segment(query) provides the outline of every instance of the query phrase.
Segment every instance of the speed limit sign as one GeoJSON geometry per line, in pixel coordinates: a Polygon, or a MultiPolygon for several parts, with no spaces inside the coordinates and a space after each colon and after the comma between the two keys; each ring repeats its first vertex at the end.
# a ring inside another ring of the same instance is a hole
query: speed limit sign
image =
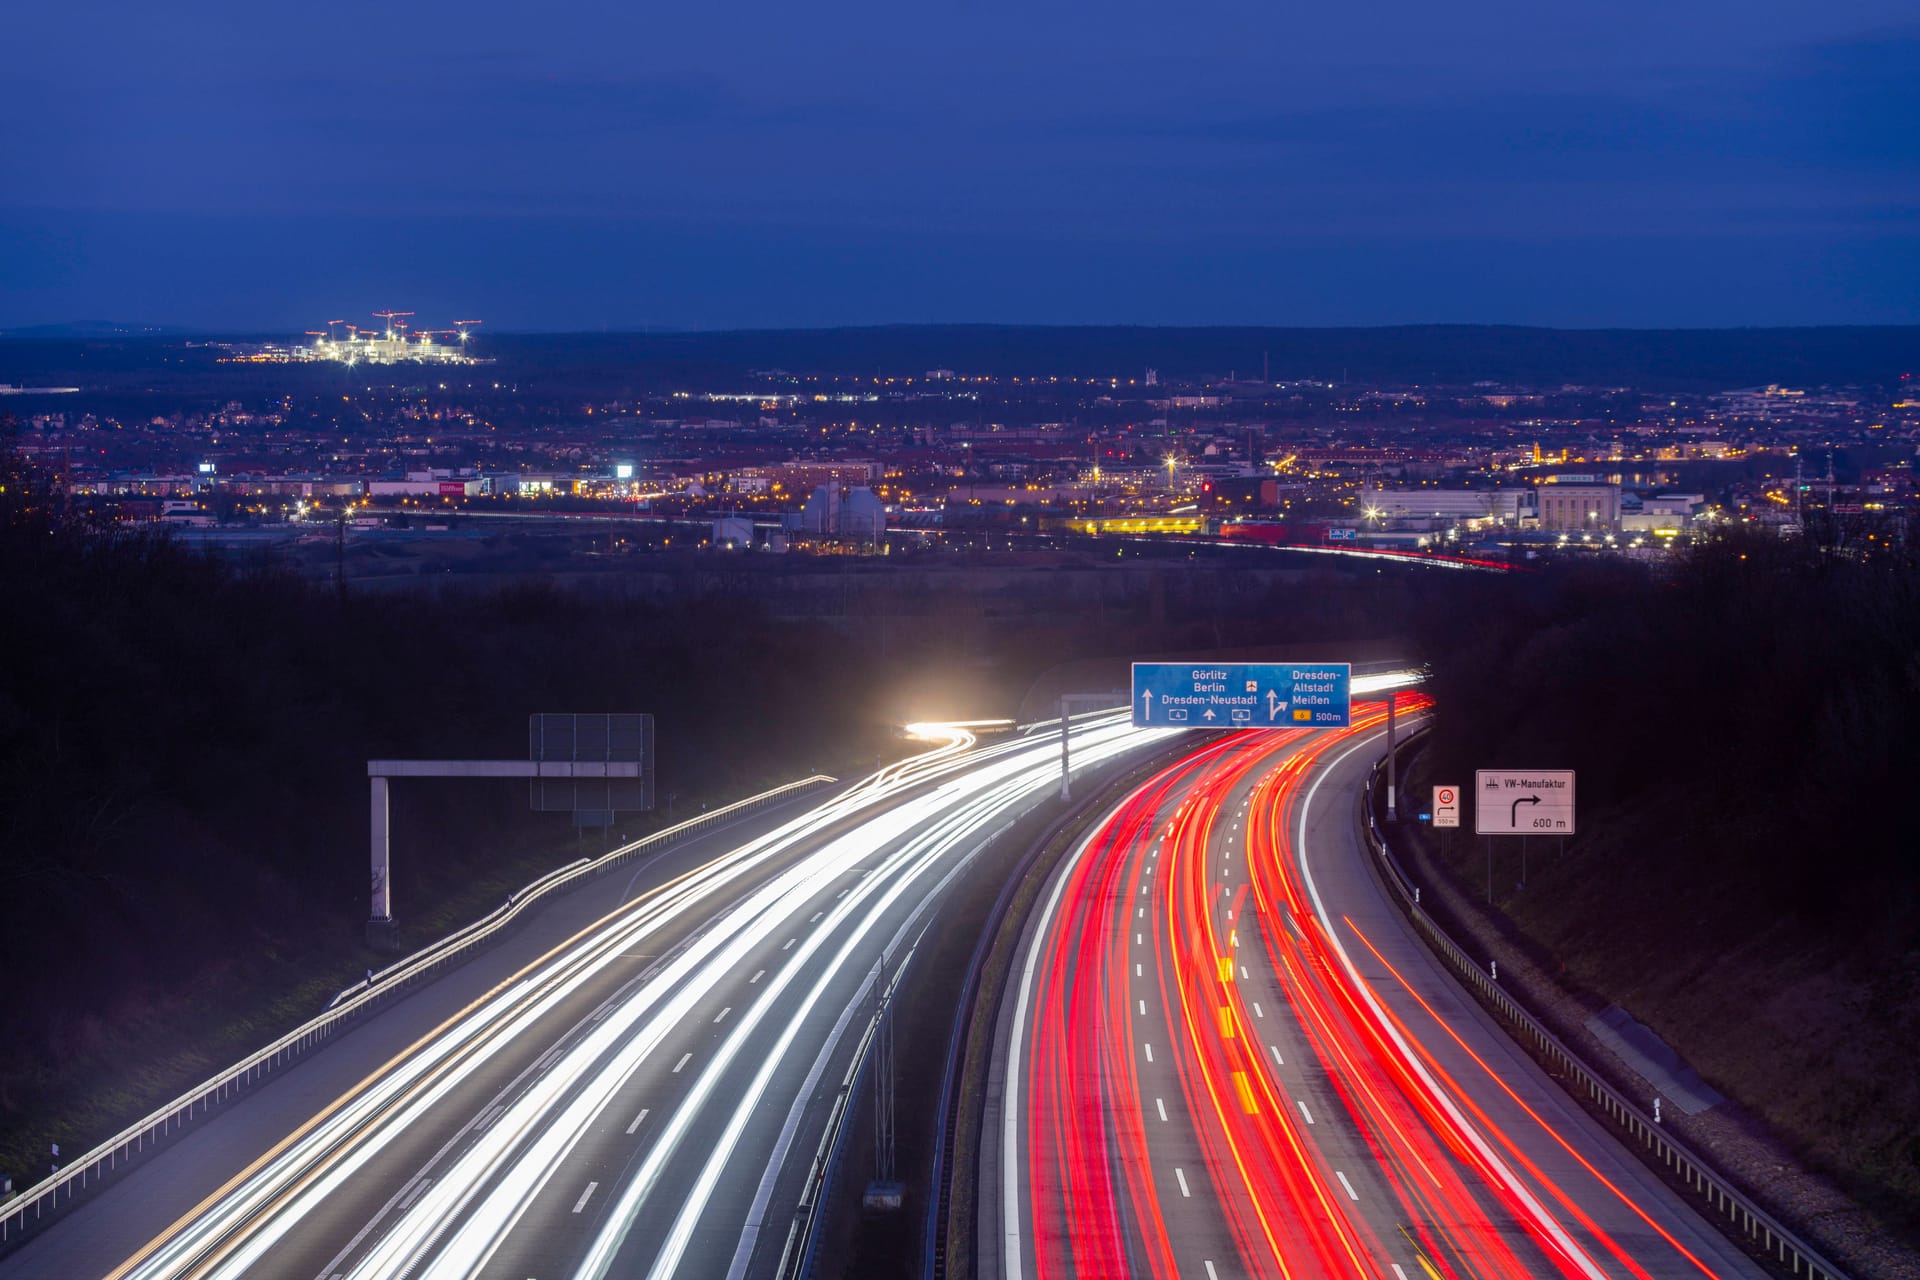
{"type": "Polygon", "coordinates": [[[1432,806],[1433,824],[1434,828],[1456,828],[1460,827],[1459,787],[1451,785],[1440,785],[1433,788],[1433,802],[1432,806]]]}

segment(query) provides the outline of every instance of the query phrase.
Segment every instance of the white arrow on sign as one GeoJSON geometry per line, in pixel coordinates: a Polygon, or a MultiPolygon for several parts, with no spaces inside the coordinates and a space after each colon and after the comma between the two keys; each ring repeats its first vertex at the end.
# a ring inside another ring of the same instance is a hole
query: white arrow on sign
{"type": "Polygon", "coordinates": [[[1215,713],[1212,709],[1208,709],[1203,714],[1203,718],[1209,721],[1215,718],[1215,713]]]}
{"type": "Polygon", "coordinates": [[[1152,694],[1150,690],[1142,690],[1143,710],[1143,721],[1150,721],[1150,715],[1152,694]]]}
{"type": "Polygon", "coordinates": [[[1272,720],[1276,718],[1281,705],[1276,692],[1270,689],[1267,693],[1267,697],[1269,704],[1269,719],[1272,720]]]}

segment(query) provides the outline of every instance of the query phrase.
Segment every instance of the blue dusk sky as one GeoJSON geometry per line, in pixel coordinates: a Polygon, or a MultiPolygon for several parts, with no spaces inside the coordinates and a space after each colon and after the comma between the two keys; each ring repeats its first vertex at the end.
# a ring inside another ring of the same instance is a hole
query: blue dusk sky
{"type": "Polygon", "coordinates": [[[1051,0],[938,0],[930,4],[400,2],[105,4],[15,5],[0,110],[0,327],[94,319],[295,332],[390,305],[432,324],[474,315],[501,329],[714,328],[921,322],[1364,325],[1426,321],[1660,327],[1920,322],[1920,29],[1911,0],[1521,0],[1059,4],[1051,0]]]}

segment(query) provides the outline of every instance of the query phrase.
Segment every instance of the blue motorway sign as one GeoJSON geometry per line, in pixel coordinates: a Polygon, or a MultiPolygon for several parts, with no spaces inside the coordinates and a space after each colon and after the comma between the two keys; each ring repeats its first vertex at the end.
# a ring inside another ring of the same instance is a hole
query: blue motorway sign
{"type": "Polygon", "coordinates": [[[1345,727],[1350,723],[1350,665],[1345,663],[1253,664],[1213,664],[1135,663],[1132,667],[1132,723],[1144,727],[1260,729],[1266,728],[1345,727]]]}

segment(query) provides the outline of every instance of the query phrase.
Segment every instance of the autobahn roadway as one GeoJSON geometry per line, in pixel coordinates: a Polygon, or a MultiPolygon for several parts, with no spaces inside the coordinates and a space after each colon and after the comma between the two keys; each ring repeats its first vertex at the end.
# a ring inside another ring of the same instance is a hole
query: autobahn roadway
{"type": "Polygon", "coordinates": [[[1010,1280],[1067,1276],[1486,1277],[1677,1277],[1766,1275],[1576,1106],[1464,993],[1415,934],[1368,868],[1356,820],[1356,794],[1385,747],[1383,705],[1356,702],[1351,730],[1238,733],[1198,748],[1139,787],[1095,828],[1049,882],[1015,960],[996,1045],[982,1155],[980,1274],[1010,1280]]]}
{"type": "MultiPolygon", "coordinates": [[[[965,726],[924,726],[936,746],[626,901],[456,1006],[423,1018],[428,988],[347,1035],[147,1161],[0,1262],[2,1278],[437,1277],[763,1276],[775,1273],[800,1240],[797,1211],[847,1067],[874,1008],[880,971],[898,976],[942,894],[986,842],[1059,787],[1059,739],[1051,734],[980,745],[965,726]]],[[[1097,767],[1159,740],[1110,714],[1075,723],[1074,767],[1097,767]]]]}

